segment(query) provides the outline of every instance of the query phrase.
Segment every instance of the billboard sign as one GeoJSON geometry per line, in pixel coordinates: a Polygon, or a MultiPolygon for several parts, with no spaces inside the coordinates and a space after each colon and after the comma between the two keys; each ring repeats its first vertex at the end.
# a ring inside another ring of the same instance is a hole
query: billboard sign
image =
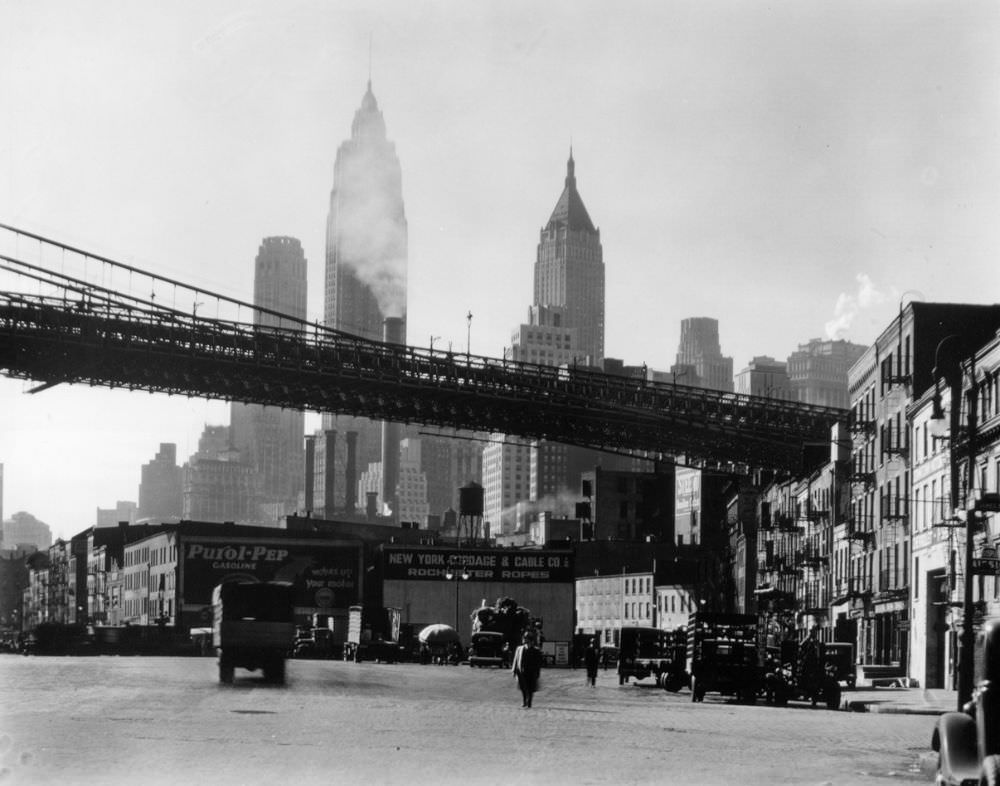
{"type": "Polygon", "coordinates": [[[182,539],[181,548],[182,590],[185,606],[209,604],[213,588],[224,580],[289,581],[295,588],[295,605],[300,607],[345,608],[356,602],[360,596],[360,576],[361,546],[354,542],[290,539],[267,539],[228,537],[191,537],[182,539]]]}
{"type": "Polygon", "coordinates": [[[520,551],[504,550],[474,551],[391,546],[384,549],[384,579],[389,580],[444,580],[449,570],[458,569],[468,574],[470,580],[502,582],[574,582],[573,555],[564,551],[520,551]]]}

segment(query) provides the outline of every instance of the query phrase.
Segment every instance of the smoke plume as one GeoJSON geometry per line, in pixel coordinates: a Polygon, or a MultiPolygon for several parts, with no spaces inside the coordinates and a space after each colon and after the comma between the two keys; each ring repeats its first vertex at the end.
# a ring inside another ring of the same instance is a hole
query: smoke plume
{"type": "Polygon", "coordinates": [[[887,293],[880,291],[868,275],[860,272],[856,277],[858,288],[857,292],[853,294],[844,292],[840,294],[835,305],[833,318],[825,323],[826,336],[830,339],[839,339],[844,338],[854,321],[862,311],[878,306],[895,298],[895,291],[891,290],[887,293]]]}
{"type": "Polygon", "coordinates": [[[404,317],[406,312],[407,226],[402,198],[400,165],[393,145],[382,134],[367,134],[344,145],[338,153],[336,182],[338,193],[335,203],[335,219],[339,237],[338,253],[340,262],[350,268],[362,283],[368,286],[384,316],[404,317]]]}

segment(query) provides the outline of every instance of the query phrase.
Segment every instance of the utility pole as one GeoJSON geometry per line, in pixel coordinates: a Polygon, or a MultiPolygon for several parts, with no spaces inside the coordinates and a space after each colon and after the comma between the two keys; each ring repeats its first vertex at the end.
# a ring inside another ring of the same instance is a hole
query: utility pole
{"type": "MultiPolygon", "coordinates": [[[[978,420],[977,416],[978,394],[975,376],[975,352],[970,357],[967,423],[967,476],[968,480],[965,501],[966,514],[965,581],[963,589],[963,624],[961,638],[958,689],[958,705],[959,709],[972,698],[974,683],[974,650],[975,640],[972,566],[974,558],[974,538],[976,531],[977,513],[973,504],[973,495],[976,471],[976,449],[978,420]]],[[[960,365],[956,388],[961,389],[961,367],[960,365]]],[[[952,457],[953,467],[957,467],[958,459],[953,450],[952,457]]],[[[961,402],[961,397],[953,401],[953,407],[961,402]]]]}

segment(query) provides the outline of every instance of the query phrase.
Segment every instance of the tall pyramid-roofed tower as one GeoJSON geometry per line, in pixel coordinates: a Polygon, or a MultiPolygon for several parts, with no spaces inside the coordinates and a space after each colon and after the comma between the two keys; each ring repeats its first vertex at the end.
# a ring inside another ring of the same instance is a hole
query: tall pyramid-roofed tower
{"type": "Polygon", "coordinates": [[[546,225],[541,230],[534,273],[534,305],[557,306],[564,309],[564,326],[577,329],[581,354],[589,357],[590,363],[598,366],[604,358],[605,293],[605,274],[599,228],[595,228],[577,189],[574,158],[570,149],[564,188],[546,225]]]}

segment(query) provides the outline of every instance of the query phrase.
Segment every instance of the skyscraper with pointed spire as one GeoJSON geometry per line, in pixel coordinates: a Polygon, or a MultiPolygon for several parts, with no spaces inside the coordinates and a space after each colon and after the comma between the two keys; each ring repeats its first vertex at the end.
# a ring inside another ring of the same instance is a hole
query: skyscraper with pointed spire
{"type": "Polygon", "coordinates": [[[565,327],[577,329],[580,350],[592,365],[600,365],[604,357],[605,305],[605,273],[599,229],[595,228],[577,189],[574,160],[571,147],[564,187],[546,226],[541,229],[534,272],[534,305],[557,306],[563,309],[565,327]]]}
{"type": "MultiPolygon", "coordinates": [[[[529,320],[512,337],[512,358],[545,364],[601,365],[604,357],[605,277],[600,231],[594,226],[577,189],[574,158],[571,147],[563,189],[546,225],[541,229],[534,270],[533,304],[529,311],[529,320]]],[[[484,504],[492,531],[509,534],[517,523],[512,502],[533,502],[522,507],[530,512],[553,512],[564,515],[573,511],[560,508],[579,496],[580,472],[601,462],[597,452],[544,441],[537,442],[530,448],[512,448],[502,435],[493,435],[494,444],[483,450],[484,504]]]]}
{"type": "MultiPolygon", "coordinates": [[[[385,120],[372,91],[371,80],[352,122],[351,135],[337,150],[327,224],[326,241],[324,318],[326,326],[371,339],[382,340],[386,317],[401,318],[401,329],[392,340],[405,342],[408,237],[401,185],[401,166],[393,143],[387,139],[385,120]]],[[[382,460],[381,424],[364,418],[330,415],[324,416],[323,429],[340,433],[357,432],[357,467],[382,460]]],[[[326,500],[326,515],[344,507],[346,486],[353,480],[345,475],[347,439],[335,441],[333,500],[326,500]]],[[[398,453],[399,433],[393,433],[390,440],[395,447],[389,450],[398,453]]]]}

